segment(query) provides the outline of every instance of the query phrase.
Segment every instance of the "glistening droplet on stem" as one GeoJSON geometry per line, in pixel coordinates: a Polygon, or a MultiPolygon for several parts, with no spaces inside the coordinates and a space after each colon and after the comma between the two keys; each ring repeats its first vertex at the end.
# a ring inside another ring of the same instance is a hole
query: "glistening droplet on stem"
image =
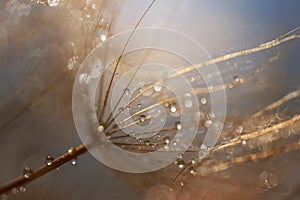
{"type": "Polygon", "coordinates": [[[29,177],[33,174],[33,170],[31,168],[27,167],[25,167],[23,171],[23,176],[28,179],[29,178],[31,178],[29,177]]]}
{"type": "Polygon", "coordinates": [[[50,166],[54,160],[54,158],[52,156],[48,155],[45,160],[46,165],[50,166]]]}

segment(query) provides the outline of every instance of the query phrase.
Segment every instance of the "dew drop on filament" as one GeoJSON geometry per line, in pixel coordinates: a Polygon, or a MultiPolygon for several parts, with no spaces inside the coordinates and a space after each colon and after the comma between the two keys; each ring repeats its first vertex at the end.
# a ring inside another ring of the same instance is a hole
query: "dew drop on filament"
{"type": "Polygon", "coordinates": [[[169,144],[170,142],[170,138],[168,137],[164,137],[164,142],[165,144],[169,144]]]}
{"type": "Polygon", "coordinates": [[[55,159],[51,156],[49,155],[47,156],[45,161],[46,165],[50,166],[54,160],[55,159]]]}
{"type": "Polygon", "coordinates": [[[78,164],[77,163],[77,158],[75,158],[71,160],[71,164],[74,165],[78,164]]]}
{"type": "Polygon", "coordinates": [[[33,174],[33,170],[31,168],[27,167],[25,167],[25,169],[23,171],[23,176],[28,179],[29,178],[31,178],[29,177],[33,174]]]}
{"type": "Polygon", "coordinates": [[[161,91],[162,87],[159,83],[156,83],[153,88],[154,90],[154,91],[158,92],[161,91]]]}
{"type": "Polygon", "coordinates": [[[130,91],[127,87],[125,90],[124,88],[124,94],[126,95],[130,95],[130,91]]]}
{"type": "Polygon", "coordinates": [[[189,170],[190,173],[194,175],[195,173],[196,175],[196,172],[194,168],[195,167],[190,167],[189,170]]]}
{"type": "Polygon", "coordinates": [[[204,124],[205,127],[207,128],[211,127],[212,123],[212,120],[206,120],[204,124]]]}
{"type": "Polygon", "coordinates": [[[205,97],[201,97],[200,99],[200,103],[203,105],[207,104],[207,99],[205,97]]]}
{"type": "Polygon", "coordinates": [[[149,140],[145,140],[145,142],[144,142],[146,146],[149,146],[150,145],[150,141],[149,140]]]}
{"type": "Polygon", "coordinates": [[[175,122],[175,126],[177,130],[180,130],[182,127],[181,123],[179,122],[175,122]]]}
{"type": "Polygon", "coordinates": [[[195,77],[193,75],[192,77],[191,75],[190,80],[191,83],[195,81],[195,77]]]}
{"type": "Polygon", "coordinates": [[[72,147],[70,147],[67,152],[70,154],[73,154],[74,152],[74,148],[72,147]]]}
{"type": "Polygon", "coordinates": [[[242,133],[243,131],[243,126],[240,125],[236,127],[235,131],[238,133],[242,133]]]}
{"type": "Polygon", "coordinates": [[[25,186],[21,186],[19,189],[21,193],[22,191],[22,193],[26,192],[26,187],[25,186]]]}
{"type": "Polygon", "coordinates": [[[171,113],[175,113],[177,110],[175,106],[173,105],[171,105],[170,110],[171,113]]]}
{"type": "Polygon", "coordinates": [[[103,125],[99,125],[98,127],[98,131],[101,133],[103,133],[104,130],[104,126],[103,125]]]}
{"type": "Polygon", "coordinates": [[[184,160],[180,159],[176,161],[177,163],[178,168],[182,169],[183,168],[185,167],[185,163],[184,160]]]}
{"type": "Polygon", "coordinates": [[[140,122],[144,122],[146,118],[146,116],[144,115],[140,115],[140,120],[139,118],[140,122]]]}

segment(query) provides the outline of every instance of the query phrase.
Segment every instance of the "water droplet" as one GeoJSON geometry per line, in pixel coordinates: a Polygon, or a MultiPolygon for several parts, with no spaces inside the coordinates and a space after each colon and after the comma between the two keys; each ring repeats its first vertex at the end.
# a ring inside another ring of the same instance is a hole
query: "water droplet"
{"type": "Polygon", "coordinates": [[[45,161],[46,165],[50,166],[54,160],[55,159],[51,156],[49,155],[47,156],[45,161]]]}
{"type": "Polygon", "coordinates": [[[97,7],[97,5],[96,4],[92,4],[92,8],[94,11],[97,7]]]}
{"type": "Polygon", "coordinates": [[[48,0],[48,5],[54,7],[54,6],[58,6],[60,1],[61,0],[48,0]]]}
{"type": "Polygon", "coordinates": [[[159,83],[156,83],[153,88],[154,90],[154,91],[158,92],[161,91],[162,87],[159,83]]]}
{"type": "Polygon", "coordinates": [[[227,170],[220,171],[220,177],[223,179],[229,179],[231,176],[232,175],[231,170],[227,169],[227,170]]]}
{"type": "Polygon", "coordinates": [[[274,174],[266,172],[267,171],[264,171],[259,174],[260,181],[261,180],[265,188],[270,189],[276,187],[278,184],[278,176],[274,174]]]}
{"type": "Polygon", "coordinates": [[[147,147],[148,146],[150,145],[150,141],[149,140],[145,140],[144,143],[147,147]]]}
{"type": "Polygon", "coordinates": [[[74,56],[72,57],[68,60],[67,67],[67,69],[70,71],[74,69],[76,65],[77,62],[77,58],[79,57],[74,56]]]}
{"type": "Polygon", "coordinates": [[[129,136],[134,137],[135,137],[135,132],[133,131],[129,133],[129,136]]]}
{"type": "Polygon", "coordinates": [[[203,105],[207,104],[207,99],[205,97],[201,97],[200,99],[200,103],[203,105]]]}
{"type": "Polygon", "coordinates": [[[184,182],[180,182],[180,186],[183,187],[184,186],[184,182]]]}
{"type": "Polygon", "coordinates": [[[208,149],[206,145],[204,144],[203,143],[200,147],[200,149],[205,150],[207,150],[208,149]]]}
{"type": "Polygon", "coordinates": [[[208,128],[211,127],[212,123],[212,120],[206,120],[204,124],[204,126],[208,128]]]}
{"type": "Polygon", "coordinates": [[[118,77],[119,77],[119,73],[115,73],[115,76],[118,77]]]}
{"type": "Polygon", "coordinates": [[[190,99],[186,99],[185,102],[185,107],[190,108],[193,106],[193,101],[190,99]]]}
{"type": "Polygon", "coordinates": [[[195,81],[195,77],[193,75],[192,77],[191,75],[190,80],[191,83],[195,81]]]}
{"type": "Polygon", "coordinates": [[[74,148],[72,147],[70,147],[67,152],[70,154],[73,154],[74,152],[74,148]]]}
{"type": "Polygon", "coordinates": [[[8,200],[8,196],[5,194],[1,194],[0,196],[0,200],[8,200]]]}
{"type": "Polygon", "coordinates": [[[75,158],[71,160],[71,164],[74,165],[78,164],[77,163],[77,158],[75,158]]]}
{"type": "Polygon", "coordinates": [[[164,137],[164,142],[165,144],[169,144],[170,142],[170,138],[168,137],[164,137]]]}
{"type": "Polygon", "coordinates": [[[26,187],[25,186],[21,186],[19,189],[21,193],[22,191],[22,193],[26,192],[26,187]]]}
{"type": "Polygon", "coordinates": [[[100,35],[100,40],[103,42],[107,40],[107,36],[106,32],[100,35]]]}
{"type": "Polygon", "coordinates": [[[18,188],[12,188],[11,192],[13,193],[11,194],[15,194],[14,195],[19,193],[19,192],[18,188]]]}
{"type": "Polygon", "coordinates": [[[195,173],[196,175],[196,172],[194,168],[195,167],[190,167],[189,170],[190,173],[194,175],[195,173]]]}
{"type": "Polygon", "coordinates": [[[141,108],[141,104],[137,104],[137,107],[140,108],[141,108]]]}
{"type": "Polygon", "coordinates": [[[144,122],[146,118],[146,116],[144,115],[140,115],[140,120],[139,118],[140,122],[144,122]]]}
{"type": "Polygon", "coordinates": [[[261,181],[265,181],[268,177],[268,172],[264,171],[263,171],[259,174],[259,177],[261,181]]]}
{"type": "Polygon", "coordinates": [[[243,131],[243,127],[244,126],[240,125],[236,127],[235,131],[238,133],[242,133],[243,131]]]}
{"type": "Polygon", "coordinates": [[[244,139],[242,142],[242,145],[246,145],[247,143],[244,139]]]}
{"type": "Polygon", "coordinates": [[[130,90],[127,88],[124,89],[124,94],[126,95],[130,95],[130,90]]]}
{"type": "Polygon", "coordinates": [[[242,79],[237,76],[234,76],[234,80],[233,78],[235,84],[242,83],[244,81],[242,79]]]}
{"type": "Polygon", "coordinates": [[[182,127],[181,123],[179,122],[175,122],[175,126],[177,130],[180,130],[182,127]]]}
{"type": "Polygon", "coordinates": [[[179,159],[178,161],[177,159],[177,164],[178,168],[182,169],[183,168],[185,167],[185,163],[183,159],[179,159]]]}
{"type": "Polygon", "coordinates": [[[278,176],[273,174],[269,174],[268,183],[267,187],[268,186],[269,189],[270,187],[270,189],[276,187],[278,184],[278,176]]]}
{"type": "Polygon", "coordinates": [[[23,171],[23,176],[28,179],[29,178],[31,178],[29,177],[33,174],[33,170],[31,168],[27,167],[25,167],[25,169],[23,171]]]}
{"type": "Polygon", "coordinates": [[[88,74],[84,73],[82,74],[80,74],[78,79],[80,84],[89,83],[89,81],[88,74]]]}
{"type": "Polygon", "coordinates": [[[119,107],[118,111],[119,109],[119,112],[123,112],[124,110],[124,108],[123,107],[119,107]]]}
{"type": "Polygon", "coordinates": [[[100,133],[103,133],[104,131],[104,126],[103,125],[99,125],[98,128],[97,128],[100,133]]]}
{"type": "Polygon", "coordinates": [[[177,110],[175,106],[173,105],[170,106],[170,111],[171,113],[175,113],[177,110]]]}

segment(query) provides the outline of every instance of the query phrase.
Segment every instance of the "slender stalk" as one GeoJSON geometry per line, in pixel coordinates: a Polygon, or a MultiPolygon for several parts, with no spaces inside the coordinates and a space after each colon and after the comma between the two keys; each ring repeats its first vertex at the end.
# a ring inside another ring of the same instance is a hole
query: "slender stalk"
{"type": "Polygon", "coordinates": [[[13,188],[18,188],[29,183],[34,180],[48,173],[48,172],[52,171],[76,158],[81,155],[85,153],[87,150],[85,146],[81,144],[76,148],[66,153],[54,160],[50,163],[45,165],[34,171],[32,173],[29,177],[21,176],[0,187],[0,194],[3,194],[11,192],[13,188]]]}

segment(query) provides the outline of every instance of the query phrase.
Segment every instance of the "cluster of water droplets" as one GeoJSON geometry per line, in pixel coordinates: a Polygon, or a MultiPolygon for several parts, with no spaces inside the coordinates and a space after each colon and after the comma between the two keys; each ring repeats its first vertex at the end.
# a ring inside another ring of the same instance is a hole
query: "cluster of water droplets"
{"type": "Polygon", "coordinates": [[[259,175],[260,184],[258,185],[264,190],[269,190],[277,186],[278,184],[278,177],[277,175],[266,171],[262,171],[259,175]]]}

